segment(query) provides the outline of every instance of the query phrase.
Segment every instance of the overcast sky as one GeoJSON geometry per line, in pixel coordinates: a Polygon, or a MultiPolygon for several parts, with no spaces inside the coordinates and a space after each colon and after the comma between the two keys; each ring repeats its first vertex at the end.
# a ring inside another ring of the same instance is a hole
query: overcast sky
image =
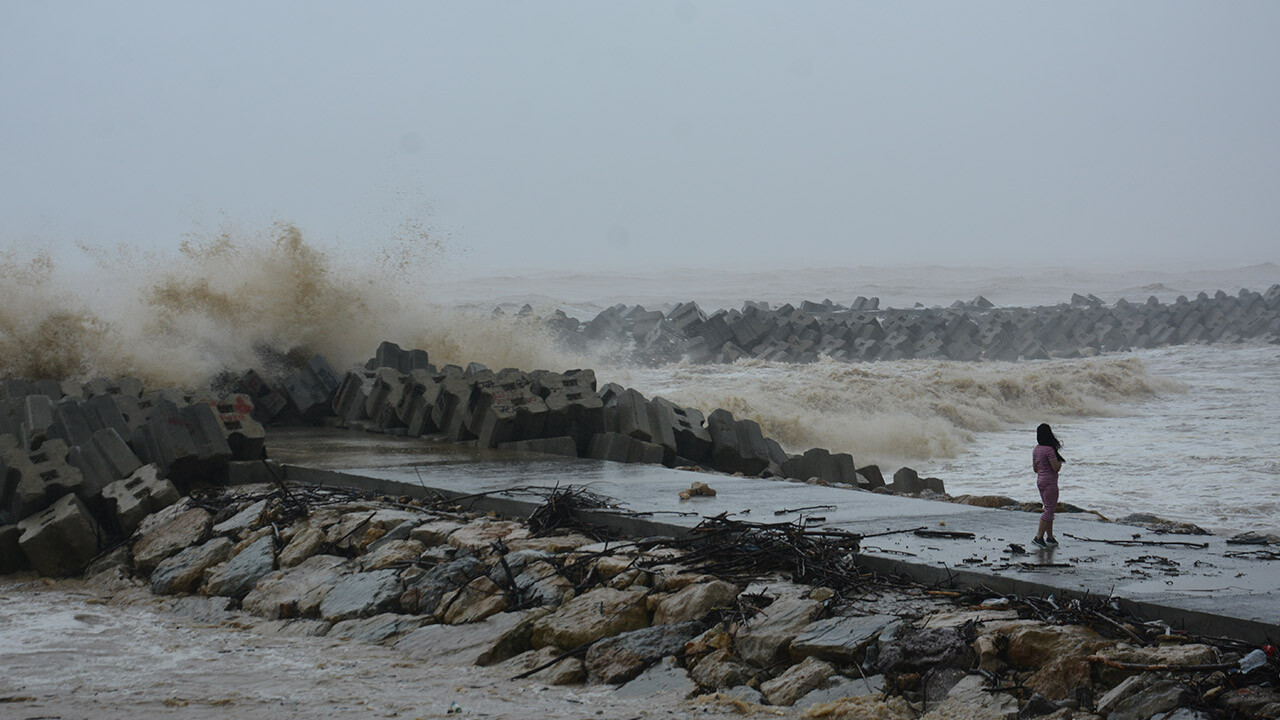
{"type": "Polygon", "coordinates": [[[228,224],[253,234],[278,221],[292,222],[323,244],[355,247],[422,226],[474,267],[622,268],[719,264],[758,268],[902,263],[1078,265],[1198,260],[1220,267],[1280,258],[1280,2],[907,3],[659,2],[612,3],[42,2],[0,0],[0,247],[69,248],[75,241],[163,248],[228,224]]]}

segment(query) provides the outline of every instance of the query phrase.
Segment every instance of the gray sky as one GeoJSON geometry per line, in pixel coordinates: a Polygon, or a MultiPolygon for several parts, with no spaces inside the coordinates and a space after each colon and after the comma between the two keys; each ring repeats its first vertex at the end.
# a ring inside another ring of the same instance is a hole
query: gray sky
{"type": "Polygon", "coordinates": [[[210,233],[226,223],[252,234],[286,220],[325,245],[359,246],[425,226],[471,267],[621,268],[718,264],[746,268],[902,263],[1083,264],[1204,261],[1219,266],[1280,259],[1280,2],[905,3],[656,2],[618,3],[35,2],[0,0],[0,247],[70,247],[74,241],[172,248],[188,233],[210,233]]]}

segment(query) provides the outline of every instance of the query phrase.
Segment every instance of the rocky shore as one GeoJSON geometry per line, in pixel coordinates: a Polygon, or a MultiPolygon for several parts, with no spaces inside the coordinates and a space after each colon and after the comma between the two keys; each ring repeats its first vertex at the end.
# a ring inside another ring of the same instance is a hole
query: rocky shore
{"type": "MultiPolygon", "coordinates": [[[[84,577],[108,597],[145,588],[159,596],[199,595],[220,612],[246,613],[263,633],[325,637],[385,645],[425,662],[497,666],[514,678],[554,685],[615,685],[621,695],[673,694],[754,712],[793,706],[809,717],[1106,717],[1115,720],[1224,716],[1275,717],[1280,710],[1275,653],[1227,639],[1201,637],[1123,614],[1107,598],[1049,599],[921,586],[859,568],[857,534],[814,532],[800,524],[751,525],[712,517],[690,538],[617,538],[581,522],[574,512],[598,502],[569,482],[529,518],[480,516],[459,505],[284,484],[270,458],[270,426],[319,425],[469,445],[703,470],[728,483],[736,475],[780,478],[862,492],[909,494],[993,507],[1016,505],[1006,497],[947,497],[942,482],[901,467],[887,483],[879,468],[821,448],[791,455],[750,421],[719,408],[707,414],[596,379],[593,370],[535,371],[431,364],[427,353],[384,342],[367,363],[339,373],[319,354],[281,373],[259,369],[225,374],[201,389],[148,389],[137,379],[2,381],[0,389],[0,572],[84,577]]],[[[1256,331],[1280,290],[1240,295],[1234,313],[1256,331]]]]}
{"type": "Polygon", "coordinates": [[[142,587],[159,596],[200,596],[199,612],[206,622],[235,623],[265,635],[318,637],[384,646],[416,662],[439,666],[483,666],[501,673],[512,686],[613,686],[619,698],[685,698],[690,710],[709,705],[748,714],[793,714],[808,718],[1031,718],[1275,717],[1280,708],[1275,661],[1225,639],[1199,637],[1118,613],[1104,598],[1067,601],[946,590],[858,571],[855,538],[812,537],[802,527],[709,526],[701,538],[610,538],[574,520],[572,504],[587,499],[571,488],[551,494],[528,521],[471,513],[456,505],[371,496],[330,488],[248,485],[200,490],[143,519],[129,541],[94,561],[84,573],[88,585],[108,603],[134,600],[142,587]]]}

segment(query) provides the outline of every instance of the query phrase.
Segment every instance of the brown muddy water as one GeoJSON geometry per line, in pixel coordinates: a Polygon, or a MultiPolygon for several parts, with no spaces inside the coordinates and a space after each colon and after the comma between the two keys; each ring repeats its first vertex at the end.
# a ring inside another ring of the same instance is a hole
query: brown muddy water
{"type": "Polygon", "coordinates": [[[519,718],[591,718],[742,717],[726,708],[700,706],[674,695],[633,698],[616,698],[611,686],[553,687],[531,681],[510,681],[511,669],[443,666],[415,660],[391,648],[350,641],[271,635],[254,630],[262,621],[244,613],[215,610],[203,598],[162,599],[142,589],[105,591],[78,580],[48,581],[26,577],[0,578],[0,718],[13,720],[103,718],[425,718],[448,717],[519,718]],[[452,702],[462,709],[459,714],[447,714],[452,702]]]}

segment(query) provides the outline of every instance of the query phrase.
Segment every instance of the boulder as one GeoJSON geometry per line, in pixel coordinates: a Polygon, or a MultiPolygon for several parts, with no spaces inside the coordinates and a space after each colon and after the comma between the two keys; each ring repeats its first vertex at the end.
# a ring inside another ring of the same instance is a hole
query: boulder
{"type": "Polygon", "coordinates": [[[403,590],[397,571],[388,569],[364,573],[358,573],[345,577],[331,589],[320,604],[319,611],[323,619],[333,622],[360,617],[368,617],[394,608],[403,590]]]}
{"type": "Polygon", "coordinates": [[[327,555],[313,555],[294,567],[272,572],[263,577],[243,599],[242,604],[243,609],[261,617],[272,619],[317,616],[321,602],[341,580],[347,561],[343,558],[327,555]]]}
{"type": "Polygon", "coordinates": [[[886,615],[848,617],[840,616],[818,620],[804,627],[791,643],[789,648],[792,658],[800,660],[809,656],[843,664],[861,663],[866,647],[888,626],[897,621],[897,617],[886,615]]]}
{"type": "Polygon", "coordinates": [[[212,571],[204,586],[208,595],[242,598],[255,586],[257,582],[275,569],[275,554],[274,537],[270,534],[266,534],[243,549],[222,567],[212,571]]]}
{"type": "Polygon", "coordinates": [[[839,676],[834,676],[829,679],[826,687],[813,690],[794,702],[792,706],[798,710],[803,710],[816,705],[834,702],[844,698],[851,698],[865,696],[879,697],[883,694],[885,687],[885,679],[883,675],[873,675],[868,677],[847,678],[839,676]]]}
{"type": "Polygon", "coordinates": [[[467,556],[438,565],[412,581],[400,602],[401,606],[408,611],[424,614],[435,614],[443,596],[467,585],[471,580],[484,574],[486,569],[477,559],[467,556]]]}
{"type": "Polygon", "coordinates": [[[984,686],[984,678],[980,675],[969,675],[958,682],[951,690],[943,702],[935,706],[929,716],[933,718],[962,717],[974,720],[1014,720],[1018,715],[1019,709],[1017,701],[1005,692],[988,692],[984,686]]]}
{"type": "Polygon", "coordinates": [[[940,667],[951,667],[966,669],[972,666],[975,653],[958,628],[926,628],[899,635],[887,643],[882,642],[878,662],[880,672],[924,671],[940,667]]]}
{"type": "Polygon", "coordinates": [[[370,643],[380,643],[407,633],[433,621],[429,618],[421,616],[409,616],[392,613],[383,613],[372,617],[346,620],[334,624],[327,634],[327,636],[370,643]]]}
{"type": "Polygon", "coordinates": [[[476,622],[497,613],[505,611],[510,605],[509,598],[505,592],[486,576],[481,576],[474,579],[465,586],[455,591],[447,593],[443,596],[436,612],[436,617],[445,623],[453,625],[476,622]]]}
{"type": "Polygon", "coordinates": [[[150,583],[152,592],[160,595],[190,593],[198,588],[206,570],[219,563],[226,561],[231,555],[233,544],[230,539],[219,537],[198,545],[187,548],[161,562],[152,573],[150,583]]]}
{"type": "Polygon", "coordinates": [[[325,533],[319,529],[311,526],[307,526],[295,533],[277,558],[280,568],[289,568],[297,566],[320,551],[323,547],[325,542],[325,533]]]}
{"type": "Polygon", "coordinates": [[[468,550],[474,552],[487,552],[491,550],[494,542],[511,536],[520,537],[527,537],[527,531],[521,523],[513,521],[490,521],[486,522],[474,522],[464,526],[449,534],[447,540],[448,544],[461,550],[468,550]]]}
{"type": "Polygon", "coordinates": [[[409,538],[420,542],[427,547],[431,547],[445,543],[450,534],[466,525],[466,524],[450,520],[436,520],[416,526],[410,533],[409,538]]]}
{"type": "Polygon", "coordinates": [[[1077,697],[1080,691],[1092,687],[1092,664],[1081,655],[1068,655],[1056,658],[1044,665],[1026,681],[1025,687],[1052,701],[1062,700],[1077,697]]]}
{"type": "Polygon", "coordinates": [[[1019,626],[1007,635],[1009,641],[1007,653],[1010,663],[1019,668],[1038,668],[1057,658],[1072,656],[1084,656],[1112,644],[1090,628],[1079,625],[1052,626],[1034,623],[1019,626]]]}
{"type": "Polygon", "coordinates": [[[691,670],[690,675],[697,685],[710,691],[736,687],[759,677],[762,673],[742,662],[727,649],[720,649],[712,652],[701,659],[691,670]]]}
{"type": "Polygon", "coordinates": [[[649,666],[661,658],[679,653],[686,643],[702,631],[698,622],[683,622],[676,624],[660,625],[624,633],[598,641],[586,652],[585,665],[589,676],[593,681],[609,683],[623,683],[635,678],[649,666]]]}
{"type": "Polygon", "coordinates": [[[700,620],[717,607],[725,607],[732,604],[738,593],[738,588],[733,584],[720,580],[714,580],[710,582],[690,585],[659,602],[655,611],[653,621],[655,625],[686,622],[692,620],[700,620]]]}
{"type": "Polygon", "coordinates": [[[397,649],[415,658],[430,662],[435,665],[477,665],[480,658],[490,656],[496,646],[510,630],[526,619],[527,613],[497,613],[483,621],[463,626],[439,625],[426,625],[403,636],[394,644],[397,649]]]}
{"type": "Polygon", "coordinates": [[[376,549],[367,554],[362,560],[362,569],[367,571],[384,569],[396,565],[408,564],[417,560],[426,549],[425,545],[415,540],[395,540],[379,544],[376,549]]]}
{"type": "MultiPolygon", "coordinates": [[[[495,639],[487,650],[476,658],[475,664],[485,666],[506,661],[523,653],[532,652],[532,638],[534,625],[537,620],[551,611],[544,609],[537,609],[518,613],[521,621],[511,626],[495,639]]],[[[555,648],[548,648],[554,652],[555,648]]]]}
{"type": "Polygon", "coordinates": [[[764,697],[770,704],[788,706],[815,689],[825,688],[829,679],[837,673],[835,667],[829,663],[813,657],[808,657],[803,661],[789,668],[778,677],[761,684],[760,688],[764,697]]]}
{"type": "Polygon", "coordinates": [[[539,620],[535,625],[532,642],[535,649],[550,645],[566,649],[573,649],[590,642],[622,633],[647,627],[649,622],[643,591],[597,588],[567,602],[556,612],[539,620]]]}
{"type": "Polygon", "coordinates": [[[648,698],[660,695],[671,697],[687,698],[692,696],[698,688],[689,675],[672,657],[666,657],[650,667],[634,679],[619,687],[615,693],[618,697],[648,698]]]}
{"type": "Polygon", "coordinates": [[[212,517],[210,513],[200,508],[191,508],[164,523],[145,532],[133,545],[133,555],[136,568],[143,574],[148,574],[162,561],[188,547],[204,541],[209,537],[212,526],[212,517]]]}
{"type": "Polygon", "coordinates": [[[812,622],[823,609],[822,602],[800,598],[781,598],[774,602],[744,624],[737,634],[736,645],[738,655],[744,660],[759,667],[766,667],[786,658],[790,644],[801,631],[812,622]]]}

